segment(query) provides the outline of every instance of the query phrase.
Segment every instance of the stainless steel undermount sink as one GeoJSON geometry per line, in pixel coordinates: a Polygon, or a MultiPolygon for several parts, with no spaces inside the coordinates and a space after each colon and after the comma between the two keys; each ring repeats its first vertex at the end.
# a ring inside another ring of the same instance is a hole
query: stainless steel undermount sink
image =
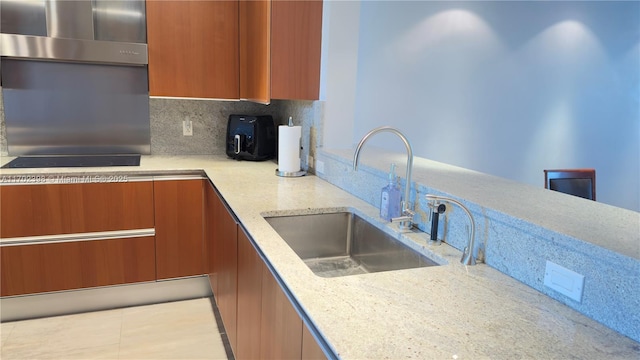
{"type": "Polygon", "coordinates": [[[439,265],[434,261],[416,252],[352,212],[332,213],[301,215],[265,217],[267,221],[315,274],[322,277],[335,277],[439,265]]]}

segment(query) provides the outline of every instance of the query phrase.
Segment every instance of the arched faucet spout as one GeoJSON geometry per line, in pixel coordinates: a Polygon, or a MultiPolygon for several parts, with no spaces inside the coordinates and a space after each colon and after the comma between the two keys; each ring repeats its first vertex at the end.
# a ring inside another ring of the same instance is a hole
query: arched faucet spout
{"type": "Polygon", "coordinates": [[[369,138],[378,133],[383,132],[389,132],[398,136],[404,143],[407,153],[406,181],[404,191],[404,198],[402,204],[402,214],[404,215],[396,220],[400,222],[400,229],[407,230],[411,228],[413,223],[413,207],[410,201],[410,195],[413,155],[412,148],[408,140],[398,129],[387,126],[382,126],[373,129],[363,136],[356,148],[353,160],[353,170],[357,171],[359,160],[359,156],[361,149],[369,138]]]}

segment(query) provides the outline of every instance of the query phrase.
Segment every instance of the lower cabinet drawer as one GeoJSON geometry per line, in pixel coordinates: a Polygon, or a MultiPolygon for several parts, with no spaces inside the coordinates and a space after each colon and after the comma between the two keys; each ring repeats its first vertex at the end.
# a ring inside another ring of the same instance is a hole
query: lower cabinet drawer
{"type": "Polygon", "coordinates": [[[155,262],[155,240],[152,236],[118,239],[65,242],[40,244],[0,246],[0,296],[9,296],[130,283],[155,280],[156,275],[155,262]]]}

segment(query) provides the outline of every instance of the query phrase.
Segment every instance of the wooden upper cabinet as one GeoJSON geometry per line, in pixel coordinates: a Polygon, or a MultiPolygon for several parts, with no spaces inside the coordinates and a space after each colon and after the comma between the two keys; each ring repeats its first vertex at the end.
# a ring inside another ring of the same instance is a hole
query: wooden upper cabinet
{"type": "Polygon", "coordinates": [[[271,6],[271,0],[254,1],[250,0],[240,0],[239,9],[240,58],[240,98],[261,103],[269,103],[271,98],[270,56],[269,56],[271,36],[270,26],[271,6]]]}
{"type": "Polygon", "coordinates": [[[271,19],[271,98],[280,99],[318,100],[319,96],[322,19],[322,9],[324,3],[320,0],[284,1],[272,0],[271,19]]]}
{"type": "Polygon", "coordinates": [[[149,91],[152,96],[187,97],[229,99],[239,99],[239,91],[238,1],[158,0],[147,0],[146,5],[148,50],[149,54],[149,91]]]}
{"type": "Polygon", "coordinates": [[[297,1],[275,0],[240,0],[239,22],[240,26],[240,98],[268,104],[271,99],[314,100],[319,99],[322,19],[322,10],[323,4],[321,0],[301,0],[297,1]]]}
{"type": "Polygon", "coordinates": [[[133,181],[125,183],[48,184],[42,185],[10,185],[0,186],[0,237],[4,238],[121,230],[154,228],[153,199],[153,184],[149,181],[133,181]]]}
{"type": "Polygon", "coordinates": [[[166,180],[154,181],[155,226],[156,234],[156,262],[158,279],[164,279],[206,274],[205,263],[206,255],[204,241],[204,219],[203,180],[166,180]]]}

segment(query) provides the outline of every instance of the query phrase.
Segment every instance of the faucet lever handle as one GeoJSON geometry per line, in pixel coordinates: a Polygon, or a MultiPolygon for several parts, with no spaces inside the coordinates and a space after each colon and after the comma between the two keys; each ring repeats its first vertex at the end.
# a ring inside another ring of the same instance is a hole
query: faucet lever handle
{"type": "Polygon", "coordinates": [[[410,215],[406,214],[404,216],[396,217],[391,219],[391,222],[399,222],[399,229],[402,230],[410,230],[413,226],[413,213],[412,210],[410,215]]]}
{"type": "Polygon", "coordinates": [[[413,218],[413,216],[412,216],[404,215],[406,216],[402,216],[393,218],[389,221],[394,222],[411,221],[413,218]]]}

